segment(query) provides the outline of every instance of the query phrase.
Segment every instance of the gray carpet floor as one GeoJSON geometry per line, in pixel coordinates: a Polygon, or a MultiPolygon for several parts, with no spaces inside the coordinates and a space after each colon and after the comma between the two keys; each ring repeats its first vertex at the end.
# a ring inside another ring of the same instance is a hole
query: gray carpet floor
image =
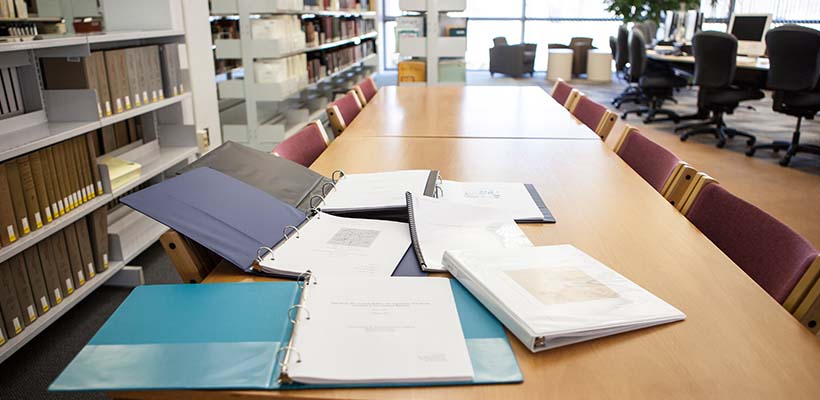
{"type": "MultiPolygon", "coordinates": [[[[48,386],[91,338],[129,293],[131,289],[103,286],[91,294],[10,358],[0,365],[0,400],[105,399],[104,393],[47,393],[48,386]]],[[[771,112],[771,98],[758,101],[748,103],[757,110],[740,109],[726,119],[730,126],[756,134],[760,142],[789,138],[795,122],[794,118],[771,112]]],[[[130,264],[143,266],[146,284],[158,284],[181,283],[180,279],[161,246],[157,242],[130,264]]],[[[537,73],[534,77],[517,79],[497,76],[493,79],[486,71],[469,71],[468,76],[468,85],[529,85],[540,86],[549,92],[552,84],[547,82],[543,73],[537,73]]],[[[625,85],[619,82],[608,84],[589,84],[582,80],[571,82],[597,101],[609,106],[609,101],[622,90],[625,85]]],[[[697,89],[684,89],[676,96],[680,104],[668,106],[683,114],[694,113],[697,89]]],[[[791,167],[820,175],[820,157],[809,155],[800,155],[793,159],[791,167]]],[[[807,142],[820,144],[820,122],[810,121],[803,125],[807,142]]],[[[377,85],[396,85],[396,72],[387,72],[376,77],[377,85]]],[[[744,152],[746,147],[742,140],[728,142],[726,150],[744,152]]],[[[714,139],[704,136],[690,139],[692,145],[714,145],[714,139]]],[[[778,159],[767,152],[760,152],[757,156],[776,163],[778,159]]],[[[653,124],[656,129],[668,130],[673,135],[671,123],[653,124]]],[[[627,122],[639,126],[643,125],[637,117],[631,116],[627,122]]]]}

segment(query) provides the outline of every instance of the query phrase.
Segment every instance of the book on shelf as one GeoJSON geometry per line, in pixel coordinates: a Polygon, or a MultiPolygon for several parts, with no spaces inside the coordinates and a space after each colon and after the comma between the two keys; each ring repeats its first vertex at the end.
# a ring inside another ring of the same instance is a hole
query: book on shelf
{"type": "Polygon", "coordinates": [[[20,311],[26,326],[28,326],[35,321],[38,317],[37,307],[36,302],[32,294],[33,293],[25,263],[24,258],[22,254],[18,254],[7,261],[14,285],[20,307],[20,311]]]}
{"type": "Polygon", "coordinates": [[[91,234],[85,218],[82,218],[77,221],[74,224],[78,240],[78,244],[82,265],[85,271],[85,277],[89,280],[95,277],[97,269],[95,266],[93,248],[91,242],[91,234]]]}
{"type": "Polygon", "coordinates": [[[111,183],[112,190],[116,190],[139,178],[141,174],[141,165],[138,163],[124,160],[114,157],[106,157],[99,162],[108,167],[108,173],[111,183]]]}
{"type": "Polygon", "coordinates": [[[93,254],[94,264],[97,273],[101,273],[105,271],[109,268],[109,261],[108,252],[109,250],[107,229],[108,225],[107,217],[108,213],[107,207],[100,207],[88,215],[85,220],[89,231],[93,254]]]}
{"type": "Polygon", "coordinates": [[[118,50],[108,50],[104,52],[104,56],[106,68],[106,74],[108,78],[108,83],[112,106],[114,113],[120,113],[132,109],[129,84],[127,74],[126,49],[120,49],[118,50]]]}
{"type": "Polygon", "coordinates": [[[65,235],[63,231],[59,231],[48,238],[54,255],[54,261],[57,267],[58,275],[60,279],[60,284],[62,292],[65,297],[72,295],[78,286],[73,275],[66,243],[65,235]]]}
{"type": "Polygon", "coordinates": [[[34,180],[29,157],[26,155],[17,158],[18,166],[20,173],[28,219],[32,231],[43,227],[43,219],[39,210],[40,208],[35,187],[34,180]]]}
{"type": "Polygon", "coordinates": [[[35,190],[41,215],[45,224],[50,224],[53,220],[53,216],[47,185],[46,177],[47,173],[44,168],[42,161],[40,152],[34,152],[29,155],[29,160],[34,181],[35,190]]]}
{"type": "Polygon", "coordinates": [[[5,163],[10,192],[12,199],[12,203],[15,217],[15,222],[17,226],[16,232],[21,236],[29,235],[31,229],[26,208],[26,203],[22,180],[18,163],[16,159],[9,160],[5,163]]]}
{"type": "Polygon", "coordinates": [[[13,337],[21,333],[25,326],[24,318],[20,306],[14,285],[9,262],[0,263],[0,313],[2,313],[3,321],[8,337],[13,337]]]}
{"type": "Polygon", "coordinates": [[[58,271],[58,267],[51,238],[46,238],[38,243],[36,246],[44,278],[44,282],[46,286],[51,307],[54,307],[63,302],[63,296],[64,290],[61,284],[60,275],[58,271]]]}
{"type": "Polygon", "coordinates": [[[104,56],[102,52],[92,52],[86,57],[48,58],[41,58],[43,80],[45,84],[45,88],[49,90],[88,89],[95,90],[97,98],[97,110],[100,117],[111,114],[111,110],[107,78],[105,67],[104,56]]]}
{"type": "Polygon", "coordinates": [[[22,89],[18,75],[18,71],[16,67],[0,67],[0,120],[25,113],[24,103],[22,97],[22,89]]]}
{"type": "Polygon", "coordinates": [[[83,264],[79,246],[79,242],[75,226],[73,224],[66,226],[63,230],[65,240],[65,244],[68,256],[69,264],[71,268],[72,277],[77,289],[85,285],[87,273],[83,264]]]}
{"type": "Polygon", "coordinates": [[[23,259],[29,280],[29,283],[36,305],[37,314],[41,316],[50,310],[52,303],[49,302],[49,295],[40,258],[37,247],[33,246],[23,251],[23,259]]]}
{"type": "Polygon", "coordinates": [[[17,237],[17,225],[12,197],[11,187],[9,183],[6,164],[0,164],[0,246],[7,246],[16,241],[17,237]]]}
{"type": "Polygon", "coordinates": [[[398,81],[400,86],[403,83],[409,83],[426,82],[426,62],[422,60],[405,60],[398,63],[398,81]]]}

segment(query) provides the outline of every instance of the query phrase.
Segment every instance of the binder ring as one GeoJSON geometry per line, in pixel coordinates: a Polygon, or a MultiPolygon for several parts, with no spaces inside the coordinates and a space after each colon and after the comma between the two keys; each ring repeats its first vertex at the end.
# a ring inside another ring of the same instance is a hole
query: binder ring
{"type": "Polygon", "coordinates": [[[298,284],[300,288],[304,288],[308,285],[309,285],[311,280],[313,280],[314,285],[318,283],[316,279],[314,274],[309,270],[307,270],[299,275],[297,278],[298,284]]]}
{"type": "Polygon", "coordinates": [[[340,180],[345,176],[345,172],[343,170],[339,169],[332,173],[331,178],[334,183],[336,183],[340,180]],[[336,176],[338,173],[339,177],[337,179],[336,176]]]}
{"type": "Polygon", "coordinates": [[[296,226],[290,225],[289,225],[284,228],[283,229],[283,235],[287,241],[290,237],[288,233],[288,228],[292,228],[292,230],[296,232],[296,238],[300,238],[300,234],[299,230],[296,226]]]}
{"type": "Polygon", "coordinates": [[[310,320],[310,313],[309,309],[305,307],[301,304],[297,304],[292,306],[288,309],[287,315],[288,314],[289,319],[292,324],[296,324],[297,322],[294,315],[293,317],[291,311],[297,308],[298,308],[307,313],[306,320],[310,320]]]}
{"type": "Polygon", "coordinates": [[[269,247],[264,246],[257,249],[257,251],[256,258],[257,262],[261,263],[265,254],[266,253],[262,253],[260,256],[260,251],[264,251],[271,254],[271,259],[275,259],[273,257],[273,251],[274,250],[269,247]]]}
{"type": "Polygon", "coordinates": [[[435,190],[434,192],[435,198],[442,198],[444,194],[443,188],[441,186],[437,185],[435,186],[435,190]]]}
{"type": "Polygon", "coordinates": [[[320,205],[324,204],[325,200],[323,196],[315,195],[313,195],[310,199],[309,204],[312,209],[318,209],[320,205]],[[318,199],[316,198],[320,199],[318,203],[314,204],[314,199],[318,199]]]}
{"type": "Polygon", "coordinates": [[[443,184],[443,179],[440,174],[437,174],[436,176],[437,186],[443,184]]]}
{"type": "Polygon", "coordinates": [[[336,183],[334,182],[327,182],[322,185],[322,196],[327,196],[328,192],[325,191],[326,188],[329,184],[332,188],[332,190],[336,190],[336,183]]]}
{"type": "Polygon", "coordinates": [[[309,220],[315,217],[318,219],[320,218],[320,209],[315,207],[311,207],[306,214],[306,218],[309,220]]]}
{"type": "Polygon", "coordinates": [[[291,352],[295,353],[297,358],[296,362],[299,363],[301,362],[301,356],[300,352],[291,346],[283,346],[277,351],[276,358],[280,358],[280,354],[284,351],[286,352],[285,355],[279,363],[281,369],[286,369],[285,361],[290,351],[291,352]]]}

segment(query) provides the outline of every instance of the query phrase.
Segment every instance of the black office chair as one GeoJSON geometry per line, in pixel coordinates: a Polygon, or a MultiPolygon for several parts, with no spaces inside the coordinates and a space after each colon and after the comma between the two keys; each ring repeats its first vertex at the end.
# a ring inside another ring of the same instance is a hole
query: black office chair
{"type": "Polygon", "coordinates": [[[634,109],[623,112],[622,118],[626,119],[629,114],[636,114],[640,116],[645,113],[644,123],[667,121],[679,122],[680,116],[672,110],[662,108],[664,102],[668,100],[674,101],[673,94],[674,89],[686,86],[687,82],[684,78],[677,76],[671,68],[661,64],[648,62],[646,54],[646,44],[643,34],[638,30],[633,30],[630,45],[630,81],[637,81],[642,95],[641,103],[646,104],[634,109]],[[664,119],[656,119],[657,114],[666,115],[664,119]]]}
{"type": "Polygon", "coordinates": [[[616,40],[615,65],[616,69],[616,76],[625,79],[629,85],[621,93],[612,100],[612,105],[619,109],[622,104],[632,102],[639,102],[641,99],[641,95],[637,80],[633,82],[629,80],[629,32],[624,24],[618,27],[618,34],[616,40]]]}
{"type": "Polygon", "coordinates": [[[777,141],[771,144],[754,146],[746,154],[752,157],[757,149],[788,150],[779,163],[784,166],[788,165],[795,154],[799,152],[806,152],[820,155],[820,146],[804,144],[800,144],[800,132],[802,119],[812,119],[820,110],[820,92],[817,87],[820,76],[820,31],[795,25],[785,25],[769,31],[765,37],[770,64],[767,83],[768,88],[773,89],[773,111],[797,117],[797,123],[791,142],[777,141]]]}
{"type": "Polygon", "coordinates": [[[714,31],[704,31],[696,34],[693,38],[693,49],[695,61],[695,84],[699,86],[698,101],[698,108],[710,111],[712,115],[711,119],[705,122],[676,127],[675,131],[686,130],[681,136],[681,142],[692,136],[702,134],[712,134],[718,139],[717,147],[724,148],[727,138],[740,136],[748,138],[747,145],[753,145],[756,139],[753,135],[727,127],[724,121],[724,114],[732,114],[741,101],[761,99],[765,94],[756,88],[741,88],[732,85],[736,69],[737,51],[738,44],[736,38],[732,35],[727,33],[714,31]]]}

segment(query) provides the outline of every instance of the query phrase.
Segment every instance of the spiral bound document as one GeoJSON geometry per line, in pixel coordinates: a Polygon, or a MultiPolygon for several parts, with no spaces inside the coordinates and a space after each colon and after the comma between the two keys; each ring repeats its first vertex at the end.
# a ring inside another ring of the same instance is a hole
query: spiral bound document
{"type": "Polygon", "coordinates": [[[483,248],[495,249],[533,247],[532,243],[514,222],[509,211],[492,208],[471,206],[422,196],[415,196],[407,191],[406,196],[412,245],[423,271],[430,272],[442,272],[446,271],[442,261],[443,253],[448,250],[483,248]]]}
{"type": "Polygon", "coordinates": [[[498,321],[455,280],[440,278],[333,279],[305,273],[298,282],[276,282],[143,286],[136,288],[52,384],[50,391],[162,390],[183,389],[250,389],[283,390],[293,389],[491,384],[521,382],[523,378],[504,329],[498,321]]]}
{"type": "Polygon", "coordinates": [[[435,197],[446,201],[469,205],[493,208],[508,211],[517,223],[556,223],[555,218],[547,207],[534,185],[515,182],[462,182],[443,180],[436,186],[435,197]]]}

